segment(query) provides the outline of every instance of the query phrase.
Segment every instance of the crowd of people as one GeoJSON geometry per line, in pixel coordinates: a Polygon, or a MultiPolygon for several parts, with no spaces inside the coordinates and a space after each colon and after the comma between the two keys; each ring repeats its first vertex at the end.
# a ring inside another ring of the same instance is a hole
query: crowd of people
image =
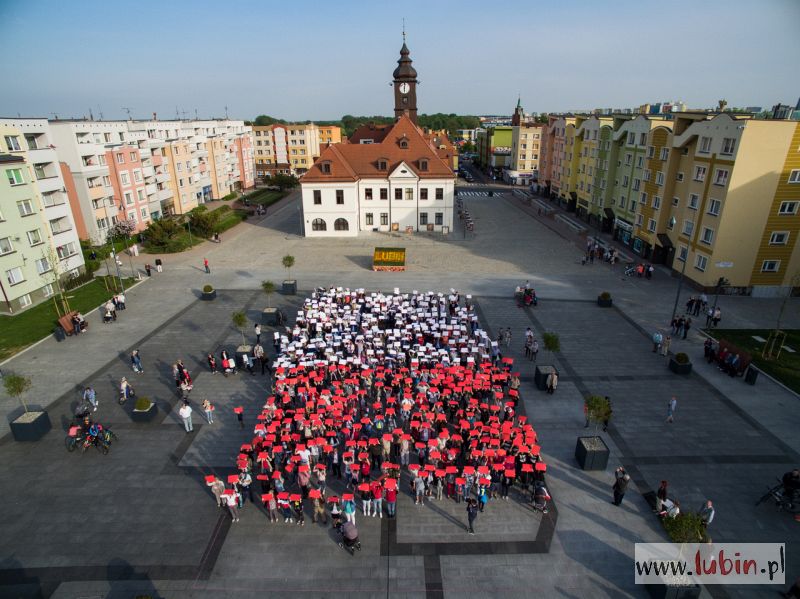
{"type": "Polygon", "coordinates": [[[294,324],[276,342],[280,351],[273,364],[273,394],[266,399],[254,425],[252,441],[241,446],[236,473],[224,481],[212,475],[206,479],[220,506],[229,508],[234,523],[239,520],[239,511],[246,501],[262,503],[270,521],[304,525],[307,506],[314,520],[354,523],[359,506],[363,516],[395,518],[397,495],[404,486],[419,506],[430,500],[464,502],[468,513],[482,511],[490,500],[507,500],[515,483],[541,511],[546,511],[545,463],[541,461],[536,432],[524,415],[517,414],[519,380],[511,358],[500,358],[499,343],[481,329],[469,295],[424,293],[368,293],[339,289],[319,290],[306,300],[294,324]],[[344,487],[340,495],[330,493],[328,486],[334,479],[344,487]]]}

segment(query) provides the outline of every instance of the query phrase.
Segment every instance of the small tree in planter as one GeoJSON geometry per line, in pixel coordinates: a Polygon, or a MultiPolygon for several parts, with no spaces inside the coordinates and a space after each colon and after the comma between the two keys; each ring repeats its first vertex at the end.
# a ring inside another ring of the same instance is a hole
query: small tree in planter
{"type": "Polygon", "coordinates": [[[262,312],[262,324],[273,326],[277,324],[277,309],[270,306],[270,298],[273,292],[274,293],[276,288],[275,283],[269,280],[265,280],[261,284],[262,289],[265,293],[267,297],[267,307],[262,312]]]}
{"type": "Polygon", "coordinates": [[[132,420],[139,422],[148,422],[152,420],[157,413],[157,405],[145,396],[138,398],[135,404],[132,414],[132,420]]]}
{"type": "Polygon", "coordinates": [[[203,287],[202,294],[202,299],[207,301],[212,300],[216,297],[216,291],[212,285],[208,284],[203,287]]]}
{"type": "Polygon", "coordinates": [[[670,370],[677,374],[686,375],[690,374],[692,369],[692,364],[687,353],[680,352],[670,357],[668,366],[670,370]]]}
{"type": "MultiPolygon", "coordinates": [[[[547,389],[547,378],[550,373],[556,370],[554,366],[550,365],[537,365],[535,371],[534,382],[538,389],[543,390],[547,389]]],[[[544,349],[548,352],[549,357],[552,353],[560,351],[560,340],[557,333],[545,332],[542,337],[544,349]]]]}
{"type": "Polygon", "coordinates": [[[242,336],[242,344],[238,346],[236,352],[238,357],[244,354],[249,354],[252,348],[246,341],[244,333],[244,329],[247,323],[247,318],[244,312],[238,311],[234,311],[231,316],[232,322],[234,325],[240,332],[242,336]]]}
{"type": "Polygon", "coordinates": [[[611,307],[613,302],[610,292],[605,291],[598,295],[597,302],[598,306],[603,307],[611,307]]]}
{"type": "Polygon", "coordinates": [[[595,424],[595,435],[590,437],[578,437],[575,453],[576,459],[583,470],[605,470],[609,456],[609,449],[601,437],[597,434],[600,423],[604,424],[610,419],[612,411],[610,401],[605,397],[597,395],[590,395],[585,398],[584,405],[587,421],[595,424]]]}
{"type": "Polygon", "coordinates": [[[287,278],[283,282],[283,292],[286,294],[295,294],[297,290],[297,284],[295,279],[291,279],[291,269],[295,263],[295,258],[291,255],[287,255],[282,258],[282,265],[287,271],[287,278]]]}
{"type": "Polygon", "coordinates": [[[31,387],[31,381],[29,377],[12,373],[8,373],[2,377],[4,390],[9,396],[18,400],[22,406],[24,411],[20,416],[10,423],[12,434],[17,441],[34,441],[38,440],[51,429],[51,422],[46,411],[30,411],[25,401],[22,397],[31,387]]]}

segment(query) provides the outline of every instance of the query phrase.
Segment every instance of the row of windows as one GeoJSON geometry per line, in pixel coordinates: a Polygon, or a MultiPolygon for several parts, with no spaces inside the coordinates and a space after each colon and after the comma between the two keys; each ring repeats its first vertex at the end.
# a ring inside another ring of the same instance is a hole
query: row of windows
{"type": "MultiPolygon", "coordinates": [[[[414,188],[394,188],[394,200],[401,200],[414,200],[414,188]]],[[[313,203],[316,205],[322,205],[322,190],[313,190],[313,203]]],[[[335,190],[336,205],[344,205],[344,190],[335,190]]],[[[439,201],[444,199],[444,188],[434,188],[434,198],[439,201]]],[[[429,188],[420,188],[419,200],[429,200],[429,188]]],[[[374,196],[372,188],[364,188],[364,200],[373,200],[374,196]]],[[[379,188],[379,198],[382,200],[388,200],[388,188],[379,188]]]]}
{"type": "MultiPolygon", "coordinates": [[[[429,213],[425,212],[419,212],[419,225],[425,225],[429,224],[429,213]]],[[[434,215],[434,224],[439,226],[443,225],[443,219],[444,213],[440,212],[436,212],[434,215]]],[[[374,226],[374,214],[368,211],[365,215],[366,223],[365,221],[366,226],[374,226]]],[[[380,224],[383,226],[388,226],[389,222],[389,217],[388,213],[384,212],[380,214],[380,224]]]]}

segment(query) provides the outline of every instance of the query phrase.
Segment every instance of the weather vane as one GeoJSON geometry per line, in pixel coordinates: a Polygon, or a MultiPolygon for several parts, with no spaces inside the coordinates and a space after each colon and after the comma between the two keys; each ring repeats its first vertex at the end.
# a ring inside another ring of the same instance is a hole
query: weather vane
{"type": "Polygon", "coordinates": [[[405,20],[403,17],[402,22],[402,33],[403,41],[405,44],[406,39],[405,24],[405,20]]]}

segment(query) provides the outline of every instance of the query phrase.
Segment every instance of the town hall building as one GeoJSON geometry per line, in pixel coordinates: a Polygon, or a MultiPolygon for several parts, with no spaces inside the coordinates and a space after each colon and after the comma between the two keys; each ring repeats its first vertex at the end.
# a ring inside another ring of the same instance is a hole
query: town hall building
{"type": "Polygon", "coordinates": [[[417,73],[412,64],[407,46],[403,43],[397,67],[394,71],[395,122],[390,125],[366,125],[358,128],[346,142],[330,145],[322,151],[319,158],[301,179],[304,232],[306,237],[337,236],[355,236],[364,231],[440,232],[445,233],[452,231],[454,215],[454,191],[455,175],[446,156],[444,146],[436,146],[434,140],[417,126],[417,104],[416,99],[417,73]]]}

